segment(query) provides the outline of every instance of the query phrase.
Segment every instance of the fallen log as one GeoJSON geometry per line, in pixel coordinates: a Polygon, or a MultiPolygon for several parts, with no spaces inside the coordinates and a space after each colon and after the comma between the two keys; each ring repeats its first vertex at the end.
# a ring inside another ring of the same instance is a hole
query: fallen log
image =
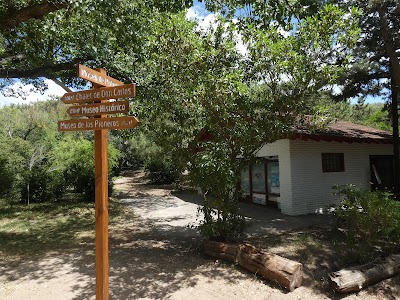
{"type": "Polygon", "coordinates": [[[343,293],[356,292],[368,286],[383,280],[394,276],[400,273],[400,254],[395,255],[382,259],[378,259],[366,264],[351,268],[344,269],[334,272],[328,274],[328,280],[331,287],[335,291],[343,293]]]}
{"type": "Polygon", "coordinates": [[[236,263],[251,272],[277,283],[281,286],[291,291],[302,285],[303,273],[302,264],[261,250],[249,244],[242,244],[236,245],[210,241],[206,241],[203,245],[204,251],[207,255],[236,263]]]}

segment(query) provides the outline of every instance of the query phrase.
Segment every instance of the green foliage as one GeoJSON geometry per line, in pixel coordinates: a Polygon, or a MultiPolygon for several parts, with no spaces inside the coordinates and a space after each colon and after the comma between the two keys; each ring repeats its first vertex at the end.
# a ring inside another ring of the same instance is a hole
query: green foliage
{"type": "MultiPolygon", "coordinates": [[[[72,187],[73,191],[82,194],[86,200],[93,200],[95,195],[94,161],[94,146],[93,142],[80,138],[71,138],[71,137],[57,143],[52,153],[52,159],[55,169],[59,169],[62,170],[65,180],[68,186],[72,187]]],[[[113,169],[117,166],[119,153],[117,149],[110,144],[108,151],[109,177],[111,179],[113,174],[113,169]]],[[[112,193],[112,180],[109,181],[109,193],[112,193]]]]}
{"type": "MultiPolygon", "coordinates": [[[[0,193],[3,197],[24,202],[43,202],[53,200],[59,200],[68,189],[81,194],[88,199],[94,199],[94,162],[93,143],[86,139],[92,136],[79,133],[61,133],[57,131],[57,121],[64,117],[66,106],[60,105],[59,101],[51,100],[27,105],[0,108],[0,184],[0,193]]],[[[109,151],[109,169],[110,183],[118,162],[119,152],[110,144],[109,151]]],[[[112,185],[108,187],[111,194],[112,185]]]]}
{"type": "Polygon", "coordinates": [[[366,260],[380,252],[394,251],[399,246],[400,236],[400,202],[393,200],[390,193],[387,192],[358,189],[351,185],[349,186],[334,186],[335,192],[342,197],[341,204],[333,211],[338,218],[338,226],[345,230],[348,244],[353,250],[357,259],[362,260],[366,260]]]}
{"type": "MultiPolygon", "coordinates": [[[[357,39],[356,10],[346,11],[334,5],[311,5],[309,14],[303,7],[313,1],[295,1],[295,5],[289,8],[278,1],[251,1],[254,14],[249,22],[227,22],[222,17],[207,31],[198,31],[195,23],[186,20],[184,13],[164,14],[165,11],[176,11],[188,5],[188,1],[173,3],[166,1],[115,1],[114,5],[101,1],[84,0],[72,3],[66,8],[47,15],[41,20],[31,20],[23,24],[16,30],[4,30],[1,37],[8,41],[0,67],[9,78],[10,71],[27,77],[39,69],[41,76],[55,77],[72,86],[83,83],[79,80],[70,80],[72,65],[85,62],[89,66],[106,68],[110,75],[127,82],[136,81],[139,85],[137,99],[133,105],[134,114],[138,116],[148,137],[162,149],[163,155],[161,162],[153,158],[155,169],[169,170],[173,160],[179,171],[187,168],[194,186],[200,187],[206,192],[204,232],[209,232],[208,236],[218,239],[236,238],[242,229],[243,218],[237,215],[237,183],[241,168],[264,142],[272,142],[289,134],[298,116],[304,114],[308,100],[323,87],[334,82],[346,68],[346,65],[334,66],[331,62],[340,60],[345,64],[349,61],[348,50],[357,39]],[[237,42],[242,38],[247,50],[246,56],[237,51],[237,42]],[[208,132],[209,140],[199,139],[203,132],[208,132]],[[293,8],[298,19],[292,22],[293,8]],[[208,195],[215,199],[214,203],[208,202],[208,195]],[[19,54],[19,60],[13,61],[14,54],[19,54]],[[213,205],[218,213],[212,213],[213,205]]],[[[57,151],[52,151],[53,162],[65,171],[72,186],[81,191],[91,189],[78,184],[86,184],[93,159],[87,144],[77,145],[77,139],[72,139],[57,151]],[[75,178],[75,173],[81,173],[84,178],[75,178]]],[[[220,8],[225,4],[242,5],[242,1],[226,1],[214,6],[220,8]]],[[[39,89],[45,85],[34,77],[33,81],[39,89]]],[[[126,138],[118,149],[127,151],[126,138]]],[[[125,157],[120,163],[120,167],[124,166],[125,157]]]]}
{"type": "Polygon", "coordinates": [[[60,198],[65,192],[68,186],[63,173],[58,170],[50,170],[48,165],[43,164],[41,165],[34,166],[30,172],[26,174],[21,189],[22,195],[22,199],[29,199],[30,203],[48,202],[48,201],[60,199],[60,198]]]}
{"type": "Polygon", "coordinates": [[[207,217],[198,229],[210,238],[219,239],[237,238],[242,227],[242,218],[237,215],[237,184],[241,169],[264,142],[273,142],[289,134],[298,117],[307,111],[307,103],[312,106],[311,99],[323,86],[334,81],[345,69],[345,65],[339,67],[328,64],[332,58],[329,51],[335,51],[335,56],[348,62],[346,47],[342,51],[336,46],[340,43],[349,46],[355,41],[358,32],[354,22],[356,17],[334,6],[328,6],[313,17],[306,18],[297,24],[295,31],[285,34],[280,27],[271,22],[271,26],[261,28],[253,23],[240,27],[221,18],[208,31],[198,31],[195,24],[187,21],[183,14],[161,17],[152,23],[152,31],[148,32],[149,42],[143,50],[147,53],[149,59],[136,65],[137,74],[142,74],[141,86],[146,88],[139,89],[135,109],[148,136],[161,148],[166,156],[177,158],[181,170],[188,169],[191,182],[194,187],[199,187],[207,194],[203,213],[207,217]],[[239,32],[248,51],[244,57],[238,50],[236,44],[240,37],[239,32]],[[326,24],[326,30],[321,31],[320,23],[326,24]]]}
{"type": "Polygon", "coordinates": [[[161,156],[159,157],[153,156],[149,157],[145,163],[145,169],[149,176],[151,182],[155,184],[170,184],[176,182],[179,177],[179,172],[176,166],[172,160],[161,156]]]}
{"type": "MultiPolygon", "coordinates": [[[[73,1],[60,0],[51,2],[67,4],[50,13],[45,13],[42,18],[25,20],[15,28],[0,27],[0,78],[4,78],[3,86],[10,87],[15,83],[15,78],[19,78],[24,83],[33,83],[33,89],[42,92],[47,88],[44,78],[56,78],[72,86],[83,86],[87,83],[76,77],[76,63],[83,63],[96,68],[100,66],[108,70],[109,74],[122,80],[128,82],[136,81],[134,75],[129,71],[135,68],[135,62],[145,60],[142,47],[146,45],[147,33],[152,26],[153,20],[157,20],[160,15],[180,11],[190,6],[191,1],[139,1],[121,0],[103,1],[87,0],[73,1]]],[[[34,1],[23,1],[13,0],[0,3],[0,16],[7,16],[17,12],[21,8],[29,9],[35,4],[48,3],[49,1],[40,0],[34,1]]],[[[26,98],[27,94],[21,89],[16,90],[2,89],[6,93],[13,93],[26,98]]],[[[42,10],[36,9],[34,15],[40,16],[42,10]]]]}
{"type": "Polygon", "coordinates": [[[383,105],[376,104],[374,105],[370,105],[371,111],[370,115],[364,120],[364,124],[368,125],[375,128],[382,129],[380,130],[392,131],[392,127],[391,127],[389,114],[387,110],[383,105]]]}
{"type": "Polygon", "coordinates": [[[400,48],[400,24],[398,21],[398,9],[399,5],[398,1],[375,1],[353,0],[334,0],[330,2],[338,3],[342,7],[346,9],[353,7],[358,7],[362,13],[359,19],[359,27],[362,33],[358,42],[352,50],[353,62],[347,73],[343,73],[339,82],[343,88],[341,92],[337,97],[340,99],[348,99],[351,97],[356,97],[369,95],[378,96],[385,98],[390,102],[390,94],[387,89],[391,90],[390,83],[395,73],[393,67],[395,63],[392,58],[389,58],[387,51],[387,45],[395,51],[400,48]],[[387,28],[390,38],[385,41],[382,28],[382,23],[387,23],[387,28]],[[377,11],[383,10],[383,14],[387,20],[383,21],[377,11]]]}
{"type": "Polygon", "coordinates": [[[7,137],[0,135],[0,157],[2,172],[1,178],[0,193],[7,198],[20,199],[24,181],[24,176],[26,176],[28,169],[28,155],[31,151],[32,147],[30,143],[19,138],[11,139],[7,137]]]}
{"type": "Polygon", "coordinates": [[[372,104],[366,104],[364,99],[360,98],[356,104],[349,103],[351,101],[343,102],[337,102],[324,93],[325,94],[316,95],[316,99],[312,101],[312,105],[310,108],[309,114],[314,116],[314,119],[320,119],[325,125],[334,120],[343,120],[372,127],[375,128],[388,131],[392,131],[386,107],[382,104],[378,103],[372,104]]]}
{"type": "Polygon", "coordinates": [[[11,171],[8,166],[8,162],[6,158],[4,157],[0,157],[0,184],[1,188],[0,193],[0,198],[6,197],[12,192],[13,184],[13,175],[11,171]]]}
{"type": "Polygon", "coordinates": [[[203,218],[200,222],[198,229],[203,236],[212,240],[223,241],[235,241],[241,238],[247,225],[244,216],[238,213],[238,203],[237,172],[240,172],[241,159],[232,158],[231,149],[227,147],[225,143],[208,142],[203,145],[202,151],[196,153],[191,161],[191,165],[189,169],[189,177],[204,194],[204,202],[203,206],[199,208],[199,212],[203,214],[203,218]]]}
{"type": "Polygon", "coordinates": [[[121,171],[123,169],[135,169],[139,168],[144,167],[146,161],[154,157],[162,155],[162,149],[156,143],[151,140],[151,133],[144,133],[143,130],[137,130],[133,129],[132,132],[119,130],[117,131],[113,131],[111,136],[110,141],[120,153],[119,158],[119,162],[118,171],[121,171]]]}
{"type": "MultiPolygon", "coordinates": [[[[225,201],[223,210],[217,211],[213,206],[218,204],[210,198],[206,198],[202,207],[199,207],[198,212],[202,214],[204,218],[198,225],[198,230],[202,236],[211,240],[226,242],[228,241],[235,242],[243,238],[244,232],[248,225],[244,216],[237,213],[230,211],[231,206],[236,212],[236,204],[231,201],[229,206],[225,201]]],[[[233,201],[237,202],[237,198],[233,201]]]]}

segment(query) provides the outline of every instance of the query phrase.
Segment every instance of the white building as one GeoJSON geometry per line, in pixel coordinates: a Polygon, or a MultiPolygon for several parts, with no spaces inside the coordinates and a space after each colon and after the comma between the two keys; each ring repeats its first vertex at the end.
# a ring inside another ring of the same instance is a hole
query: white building
{"type": "Polygon", "coordinates": [[[243,200],[264,205],[272,205],[278,207],[282,213],[290,215],[300,215],[312,213],[323,213],[330,205],[339,203],[339,198],[333,194],[332,186],[339,184],[351,184],[367,189],[389,187],[393,187],[393,154],[392,137],[390,133],[372,128],[343,121],[339,121],[330,125],[322,132],[310,132],[306,130],[299,130],[289,139],[282,139],[270,144],[265,144],[257,153],[257,161],[251,166],[242,172],[241,180],[243,200]]]}

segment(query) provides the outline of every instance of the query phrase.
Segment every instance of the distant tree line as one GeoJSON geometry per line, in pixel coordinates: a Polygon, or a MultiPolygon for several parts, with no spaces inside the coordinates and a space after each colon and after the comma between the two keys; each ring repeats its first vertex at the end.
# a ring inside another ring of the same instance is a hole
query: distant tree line
{"type": "MultiPolygon", "coordinates": [[[[28,203],[60,200],[68,193],[73,193],[81,195],[82,199],[92,200],[94,196],[94,165],[92,133],[61,133],[57,131],[57,121],[66,117],[66,107],[57,99],[30,104],[7,106],[0,108],[0,197],[28,203]]],[[[109,158],[111,177],[117,165],[119,151],[111,144],[109,150],[109,158]]]]}

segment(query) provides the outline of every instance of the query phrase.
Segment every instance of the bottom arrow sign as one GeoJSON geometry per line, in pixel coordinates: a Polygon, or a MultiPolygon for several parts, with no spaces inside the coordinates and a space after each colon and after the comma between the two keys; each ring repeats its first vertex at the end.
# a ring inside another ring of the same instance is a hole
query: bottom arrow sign
{"type": "Polygon", "coordinates": [[[64,120],[58,121],[58,131],[75,131],[96,130],[119,129],[130,129],[135,128],[139,121],[135,117],[129,116],[127,117],[103,118],[82,119],[72,120],[64,120]]]}

